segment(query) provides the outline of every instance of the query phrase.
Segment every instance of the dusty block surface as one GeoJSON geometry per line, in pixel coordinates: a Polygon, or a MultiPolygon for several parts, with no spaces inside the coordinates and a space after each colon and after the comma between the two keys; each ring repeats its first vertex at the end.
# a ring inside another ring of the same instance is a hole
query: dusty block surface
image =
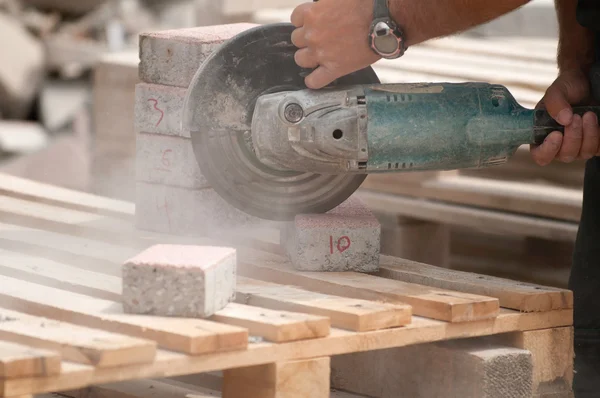
{"type": "Polygon", "coordinates": [[[209,317],[235,299],[236,269],[237,265],[236,250],[232,248],[182,245],[155,245],[124,263],[122,272],[123,276],[122,294],[124,311],[128,313],[162,316],[189,317],[209,317]]]}
{"type": "Polygon", "coordinates": [[[136,227],[141,230],[182,235],[198,235],[207,236],[213,233],[221,233],[227,230],[234,230],[238,228],[243,230],[251,226],[259,226],[263,221],[254,217],[249,216],[226,203],[213,189],[188,189],[163,185],[141,182],[136,182],[136,227]]]}
{"type": "Polygon", "coordinates": [[[136,180],[141,181],[169,185],[193,189],[208,188],[209,184],[202,174],[195,157],[190,139],[152,134],[138,134],[137,139],[136,170],[136,180]]]}
{"type": "Polygon", "coordinates": [[[154,84],[138,83],[135,89],[135,132],[152,133],[190,138],[189,134],[183,131],[181,126],[186,89],[176,87],[164,86],[154,84]]]}
{"type": "Polygon", "coordinates": [[[206,26],[194,28],[177,29],[148,33],[141,33],[140,38],[140,78],[143,82],[187,88],[200,65],[209,55],[225,41],[238,34],[257,25],[244,23],[206,26]]]}
{"type": "Polygon", "coordinates": [[[282,245],[295,268],[302,271],[320,271],[341,272],[345,271],[372,272],[378,270],[381,241],[381,226],[379,222],[366,206],[358,198],[351,198],[326,214],[297,215],[294,222],[285,225],[281,235],[282,245]]]}
{"type": "Polygon", "coordinates": [[[533,396],[533,363],[532,354],[527,350],[496,344],[484,338],[471,338],[382,350],[337,356],[332,358],[332,387],[376,398],[396,398],[401,390],[403,396],[414,398],[529,398],[533,396]]]}

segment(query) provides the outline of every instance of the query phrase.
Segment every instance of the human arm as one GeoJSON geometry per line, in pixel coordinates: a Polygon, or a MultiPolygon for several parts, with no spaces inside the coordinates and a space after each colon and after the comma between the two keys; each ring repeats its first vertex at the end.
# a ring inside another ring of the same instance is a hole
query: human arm
{"type": "MultiPolygon", "coordinates": [[[[306,79],[306,83],[309,88],[322,88],[336,79],[371,65],[380,59],[368,46],[368,35],[373,13],[373,0],[320,0],[314,3],[304,3],[295,8],[291,16],[291,21],[297,29],[292,33],[292,41],[299,49],[296,55],[297,65],[307,68],[317,68],[306,79]]],[[[476,0],[388,0],[391,16],[402,27],[409,47],[431,39],[458,33],[496,18],[526,4],[529,0],[510,0],[498,1],[476,0]]]]}
{"type": "Polygon", "coordinates": [[[559,74],[557,78],[547,90],[538,107],[544,107],[556,121],[565,127],[564,135],[559,132],[552,132],[541,146],[532,145],[531,154],[535,162],[541,165],[545,165],[556,159],[568,163],[578,159],[588,159],[599,154],[600,150],[600,129],[598,125],[598,119],[594,113],[586,113],[583,117],[573,114],[571,105],[590,103],[590,93],[589,70],[594,61],[594,36],[591,30],[583,27],[578,23],[576,16],[577,0],[556,0],[556,7],[559,26],[559,37],[557,59],[559,74]]]}

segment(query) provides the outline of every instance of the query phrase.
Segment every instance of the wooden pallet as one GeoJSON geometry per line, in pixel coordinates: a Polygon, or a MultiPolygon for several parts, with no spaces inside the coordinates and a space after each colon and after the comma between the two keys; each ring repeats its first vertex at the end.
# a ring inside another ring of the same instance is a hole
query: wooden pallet
{"type": "MultiPolygon", "coordinates": [[[[224,370],[223,397],[271,397],[266,391],[287,391],[294,397],[324,397],[330,394],[330,357],[448,340],[571,328],[573,299],[569,291],[473,274],[451,271],[387,256],[381,257],[381,271],[376,275],[349,273],[301,273],[293,270],[279,248],[277,234],[253,233],[253,238],[234,233],[209,239],[158,235],[133,229],[134,206],[130,204],[0,175],[0,397],[12,397],[75,390],[87,387],[144,379],[165,378],[224,370]],[[237,301],[209,319],[180,319],[124,315],[120,301],[120,265],[131,256],[155,243],[226,244],[238,248],[239,272],[237,301]]],[[[545,345],[534,358],[541,367],[555,347],[545,345]]]]}

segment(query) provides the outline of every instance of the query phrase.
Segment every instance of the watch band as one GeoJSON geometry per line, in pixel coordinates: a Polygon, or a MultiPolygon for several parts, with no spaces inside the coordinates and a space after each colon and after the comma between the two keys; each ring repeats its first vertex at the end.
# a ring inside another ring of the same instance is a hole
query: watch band
{"type": "Polygon", "coordinates": [[[390,18],[389,6],[388,5],[388,0],[374,0],[373,19],[379,19],[390,18]]]}

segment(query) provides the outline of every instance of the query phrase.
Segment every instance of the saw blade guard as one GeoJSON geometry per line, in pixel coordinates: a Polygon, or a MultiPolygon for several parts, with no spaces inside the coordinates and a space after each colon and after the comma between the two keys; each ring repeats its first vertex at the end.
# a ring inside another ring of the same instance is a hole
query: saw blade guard
{"type": "MultiPolygon", "coordinates": [[[[252,137],[252,123],[256,103],[259,97],[276,92],[290,92],[307,89],[303,79],[312,71],[300,67],[295,63],[294,54],[298,49],[291,42],[291,35],[295,27],[290,24],[271,24],[248,29],[224,43],[201,64],[188,89],[184,104],[182,127],[183,133],[190,136],[196,160],[201,172],[211,187],[230,205],[250,215],[267,220],[282,221],[293,220],[297,214],[324,213],[336,207],[350,197],[364,181],[367,175],[345,174],[321,174],[289,170],[259,161],[252,137]]],[[[362,84],[376,84],[380,81],[370,67],[338,79],[331,87],[362,84]]]]}

